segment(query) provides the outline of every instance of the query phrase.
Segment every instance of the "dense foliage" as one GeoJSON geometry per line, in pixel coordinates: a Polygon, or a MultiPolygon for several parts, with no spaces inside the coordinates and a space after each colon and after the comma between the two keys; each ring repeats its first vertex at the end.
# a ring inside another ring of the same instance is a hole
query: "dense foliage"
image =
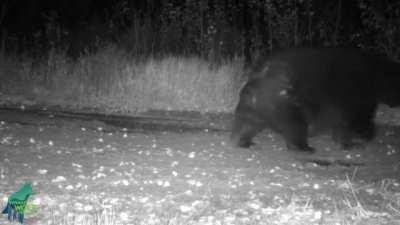
{"type": "Polygon", "coordinates": [[[92,51],[112,41],[135,56],[155,56],[168,54],[181,55],[195,55],[214,60],[243,56],[248,60],[258,55],[267,53],[272,50],[292,46],[355,46],[374,49],[398,57],[400,30],[400,2],[395,0],[370,1],[362,0],[349,1],[341,0],[174,0],[154,0],[138,1],[118,0],[114,1],[84,0],[62,0],[58,1],[48,0],[6,0],[1,3],[0,20],[2,47],[11,50],[36,52],[42,54],[44,49],[58,48],[68,51],[69,55],[76,57],[83,53],[92,51]]]}

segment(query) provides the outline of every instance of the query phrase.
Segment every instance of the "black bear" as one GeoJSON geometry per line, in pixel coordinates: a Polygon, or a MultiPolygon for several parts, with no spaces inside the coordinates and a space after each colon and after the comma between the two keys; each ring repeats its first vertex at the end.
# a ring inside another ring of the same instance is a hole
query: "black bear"
{"type": "Polygon", "coordinates": [[[267,127],[283,136],[289,149],[293,149],[312,152],[314,149],[308,145],[309,132],[318,132],[323,129],[330,129],[334,140],[339,142],[346,148],[352,146],[354,137],[367,141],[374,137],[375,126],[373,122],[376,109],[379,103],[384,103],[392,107],[400,105],[400,65],[386,57],[376,54],[369,53],[356,49],[334,48],[299,48],[279,52],[271,55],[253,69],[247,82],[240,92],[240,99],[236,109],[231,138],[235,144],[241,147],[249,147],[252,143],[252,138],[258,133],[267,127]]]}

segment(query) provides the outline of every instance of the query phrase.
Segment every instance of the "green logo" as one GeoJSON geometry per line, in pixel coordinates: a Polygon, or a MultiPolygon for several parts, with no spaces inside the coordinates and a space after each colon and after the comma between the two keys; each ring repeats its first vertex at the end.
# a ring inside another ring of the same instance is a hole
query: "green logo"
{"type": "Polygon", "coordinates": [[[30,196],[34,194],[32,190],[32,186],[30,182],[28,182],[23,185],[19,190],[11,195],[8,200],[6,207],[3,209],[2,214],[6,214],[9,221],[11,222],[17,220],[22,224],[24,222],[24,218],[25,214],[29,214],[32,215],[37,213],[38,211],[38,206],[28,203],[28,200],[30,196]]]}

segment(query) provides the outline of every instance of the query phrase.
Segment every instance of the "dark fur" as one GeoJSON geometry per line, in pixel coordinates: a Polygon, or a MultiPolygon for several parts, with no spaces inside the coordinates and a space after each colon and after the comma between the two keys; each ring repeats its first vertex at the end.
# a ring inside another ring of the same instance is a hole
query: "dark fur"
{"type": "Polygon", "coordinates": [[[353,138],[360,138],[366,141],[370,140],[374,137],[375,127],[373,120],[378,103],[385,103],[392,107],[400,105],[400,65],[384,56],[367,53],[354,49],[328,48],[304,48],[283,51],[272,55],[264,59],[262,63],[251,72],[249,80],[240,92],[240,100],[235,111],[235,119],[232,131],[232,138],[234,143],[242,147],[249,147],[254,136],[267,127],[282,135],[287,143],[288,148],[306,151],[313,151],[307,141],[310,131],[318,134],[319,130],[328,129],[332,130],[333,138],[345,147],[351,147],[353,138]]]}

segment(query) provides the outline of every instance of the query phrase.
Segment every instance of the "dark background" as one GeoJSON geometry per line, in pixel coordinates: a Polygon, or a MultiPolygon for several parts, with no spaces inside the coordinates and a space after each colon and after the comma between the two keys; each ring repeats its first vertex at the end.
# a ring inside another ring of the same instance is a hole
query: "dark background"
{"type": "Polygon", "coordinates": [[[112,42],[135,57],[162,56],[167,54],[180,55],[196,55],[213,60],[221,60],[243,55],[248,62],[260,55],[276,49],[295,46],[345,46],[370,48],[397,58],[399,54],[400,1],[394,0],[365,1],[361,0],[180,0],[158,0],[136,1],[118,0],[112,1],[98,0],[1,0],[0,5],[1,46],[6,52],[28,53],[38,57],[50,49],[59,49],[66,52],[73,59],[112,42]]]}

